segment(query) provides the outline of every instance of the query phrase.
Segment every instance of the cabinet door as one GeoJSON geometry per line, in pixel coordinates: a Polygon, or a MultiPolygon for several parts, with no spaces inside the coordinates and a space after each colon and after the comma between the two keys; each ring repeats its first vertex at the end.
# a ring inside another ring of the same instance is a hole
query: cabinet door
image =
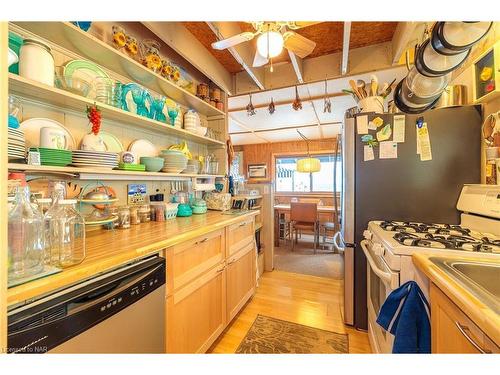
{"type": "Polygon", "coordinates": [[[167,353],[196,353],[205,352],[225,328],[226,318],[226,292],[225,269],[223,264],[221,264],[180,289],[167,298],[167,323],[166,327],[167,345],[166,349],[167,353]]]}
{"type": "Polygon", "coordinates": [[[226,268],[227,280],[227,313],[228,321],[229,323],[253,294],[255,290],[256,270],[256,253],[255,244],[251,243],[228,259],[226,268]]]}
{"type": "Polygon", "coordinates": [[[476,354],[486,352],[491,352],[493,351],[485,346],[485,335],[440,289],[433,284],[431,284],[430,296],[431,300],[431,318],[432,340],[432,353],[448,354],[453,353],[472,353],[476,354]]]}
{"type": "Polygon", "coordinates": [[[228,258],[243,248],[254,242],[255,238],[254,218],[253,217],[231,225],[227,229],[227,237],[228,249],[226,257],[228,258]]]}
{"type": "Polygon", "coordinates": [[[183,242],[168,249],[167,252],[167,291],[169,294],[177,290],[220,263],[225,259],[225,241],[224,230],[218,230],[206,234],[188,241],[183,242]]]}

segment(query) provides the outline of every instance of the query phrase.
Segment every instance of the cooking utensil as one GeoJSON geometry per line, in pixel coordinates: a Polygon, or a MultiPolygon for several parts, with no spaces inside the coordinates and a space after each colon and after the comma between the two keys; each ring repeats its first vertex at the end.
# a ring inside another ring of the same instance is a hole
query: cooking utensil
{"type": "Polygon", "coordinates": [[[356,83],[357,85],[358,92],[362,95],[362,98],[366,98],[368,96],[365,89],[366,85],[365,81],[360,79],[358,79],[356,83]]]}
{"type": "Polygon", "coordinates": [[[371,75],[371,80],[370,84],[371,92],[371,96],[377,96],[378,94],[378,79],[375,75],[371,75]]]}
{"type": "Polygon", "coordinates": [[[385,87],[385,83],[384,85],[384,89],[380,95],[384,98],[388,96],[392,91],[392,87],[395,82],[396,82],[396,78],[394,78],[392,82],[385,87]]]}
{"type": "Polygon", "coordinates": [[[349,80],[349,84],[351,87],[353,92],[354,92],[358,99],[358,100],[363,98],[362,97],[358,90],[357,86],[354,80],[350,79],[352,80],[349,80]]]}

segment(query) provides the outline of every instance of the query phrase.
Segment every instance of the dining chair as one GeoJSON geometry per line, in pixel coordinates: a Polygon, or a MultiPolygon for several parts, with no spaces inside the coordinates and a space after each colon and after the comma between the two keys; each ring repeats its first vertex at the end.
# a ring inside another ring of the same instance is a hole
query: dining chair
{"type": "Polygon", "coordinates": [[[312,230],[314,237],[314,254],[316,254],[316,246],[319,241],[318,220],[318,212],[316,203],[309,203],[291,202],[290,219],[290,231],[292,243],[292,251],[294,251],[295,243],[298,243],[298,235],[299,231],[312,230]],[[293,237],[295,232],[295,241],[293,237]]]}

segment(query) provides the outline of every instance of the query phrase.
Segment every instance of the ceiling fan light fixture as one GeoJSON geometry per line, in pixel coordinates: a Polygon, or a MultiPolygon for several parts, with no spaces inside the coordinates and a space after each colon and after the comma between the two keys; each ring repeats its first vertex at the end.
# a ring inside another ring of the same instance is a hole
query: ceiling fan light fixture
{"type": "Polygon", "coordinates": [[[282,52],[284,43],[283,37],[281,33],[274,31],[266,31],[260,35],[257,39],[257,49],[260,55],[264,57],[271,58],[278,56],[282,52]]]}

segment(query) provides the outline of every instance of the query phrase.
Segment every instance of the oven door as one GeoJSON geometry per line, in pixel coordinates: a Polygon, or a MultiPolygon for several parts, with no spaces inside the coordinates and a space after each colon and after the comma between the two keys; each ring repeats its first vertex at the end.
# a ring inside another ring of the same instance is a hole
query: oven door
{"type": "Polygon", "coordinates": [[[377,317],[381,307],[387,297],[391,292],[399,287],[399,272],[391,270],[384,260],[380,253],[376,251],[378,245],[374,245],[370,240],[362,240],[361,245],[367,259],[367,292],[368,322],[368,332],[371,346],[374,351],[378,353],[392,353],[393,336],[382,328],[376,322],[377,317]]]}

